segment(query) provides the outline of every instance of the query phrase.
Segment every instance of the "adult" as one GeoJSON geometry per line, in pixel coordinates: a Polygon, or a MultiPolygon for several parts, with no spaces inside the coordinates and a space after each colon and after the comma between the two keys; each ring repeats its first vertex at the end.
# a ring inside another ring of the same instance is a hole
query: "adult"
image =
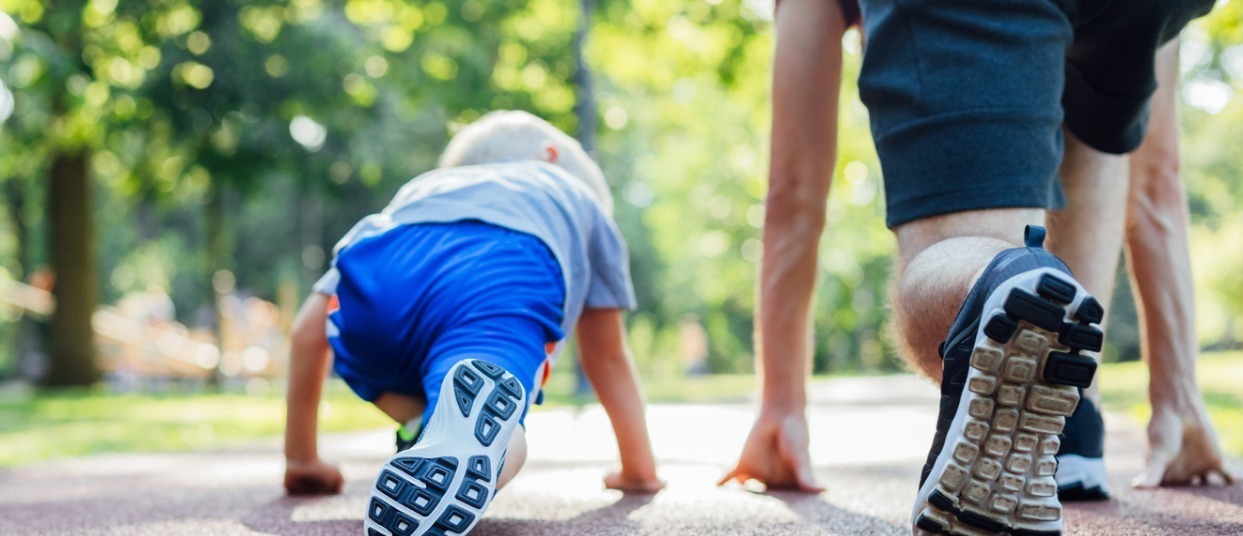
{"type": "MultiPolygon", "coordinates": [[[[987,324],[983,303],[974,303],[955,314],[981,274],[990,275],[972,300],[982,302],[1017,273],[988,274],[993,257],[1020,244],[1023,226],[1044,224],[1046,208],[1059,206],[1063,192],[1068,204],[1050,222],[1051,249],[1065,259],[1091,293],[1108,296],[1123,234],[1127,199],[1125,154],[1144,139],[1145,108],[1155,84],[1152,60],[1158,46],[1212,3],[1175,2],[1154,10],[1070,2],[1063,6],[1019,0],[986,9],[952,5],[903,5],[880,0],[863,4],[869,40],[860,84],[885,170],[889,220],[900,242],[893,308],[904,357],[934,378],[942,377],[941,354],[961,354],[944,372],[963,381],[944,382],[940,440],[951,434],[976,338],[958,337],[965,349],[940,345],[958,316],[957,333],[987,324]]],[[[757,478],[771,485],[817,491],[807,452],[804,387],[809,353],[809,312],[816,254],[834,155],[823,146],[835,144],[835,104],[840,75],[840,37],[850,14],[829,3],[786,0],[777,11],[778,44],[774,78],[774,135],[759,315],[759,361],[764,377],[761,412],[731,479],[757,478]]],[[[1137,484],[1227,480],[1194,380],[1194,341],[1191,337],[1187,259],[1154,255],[1170,243],[1186,251],[1186,213],[1176,172],[1172,90],[1165,93],[1153,121],[1158,128],[1137,156],[1127,243],[1144,312],[1146,357],[1153,372],[1149,467],[1137,484]],[[1157,277],[1180,280],[1173,291],[1157,277]]],[[[1052,530],[1060,529],[1060,508],[1047,500],[1027,511],[1043,519],[1016,519],[1014,504],[971,505],[956,495],[923,526],[947,530],[971,520],[990,528],[1035,525],[1052,530]],[[963,512],[985,509],[984,522],[963,512]]],[[[1087,292],[1068,275],[1064,265],[1033,242],[1017,254],[1070,288],[1069,304],[1045,299],[1071,320],[1087,302],[1087,292]]],[[[1099,338],[1099,312],[1091,312],[1087,321],[1061,322],[1047,326],[1099,338]]],[[[1163,79],[1173,81],[1175,48],[1166,47],[1163,79]]],[[[919,522],[933,490],[923,488],[913,521],[919,522]]],[[[1092,356],[1094,340],[1080,340],[1073,357],[1092,356]]],[[[936,472],[942,444],[935,444],[925,474],[936,472]]],[[[1041,348],[1041,366],[1056,342],[1041,348]]],[[[1001,496],[991,483],[983,499],[1001,496]]],[[[1030,279],[1032,296],[1043,279],[1030,279]]],[[[1041,380],[1018,385],[1028,391],[1041,380]]]]}

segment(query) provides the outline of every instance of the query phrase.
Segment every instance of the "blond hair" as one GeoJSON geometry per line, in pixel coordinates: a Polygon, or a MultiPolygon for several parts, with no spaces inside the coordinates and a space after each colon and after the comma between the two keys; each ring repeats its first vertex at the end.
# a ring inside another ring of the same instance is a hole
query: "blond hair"
{"type": "Polygon", "coordinates": [[[524,111],[493,111],[462,129],[450,142],[441,156],[439,164],[441,168],[527,160],[549,161],[550,147],[556,155],[552,163],[564,169],[585,184],[608,214],[612,214],[613,200],[602,171],[577,141],[546,121],[524,111]]]}

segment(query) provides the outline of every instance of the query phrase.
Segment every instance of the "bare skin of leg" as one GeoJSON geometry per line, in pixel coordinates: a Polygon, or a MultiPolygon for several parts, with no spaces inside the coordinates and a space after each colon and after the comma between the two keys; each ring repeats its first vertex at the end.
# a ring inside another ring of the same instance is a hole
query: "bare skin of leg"
{"type": "MultiPolygon", "coordinates": [[[[1048,249],[1066,263],[1080,284],[1108,309],[1113,293],[1123,240],[1127,198],[1127,160],[1125,156],[1102,153],[1088,146],[1068,131],[1064,130],[1065,150],[1059,173],[1068,203],[1064,208],[1047,214],[1048,249]]],[[[1084,394],[1099,407],[1100,392],[1098,382],[1094,381],[1091,387],[1084,394]]]]}
{"type": "Polygon", "coordinates": [[[1179,171],[1180,160],[1178,142],[1176,98],[1178,44],[1176,40],[1162,48],[1155,59],[1160,86],[1154,98],[1148,133],[1139,149],[1131,157],[1130,186],[1126,232],[1126,249],[1133,286],[1141,319],[1142,356],[1150,371],[1149,395],[1153,411],[1148,427],[1148,458],[1145,472],[1133,480],[1136,487],[1187,484],[1219,484],[1234,480],[1224,469],[1218,441],[1207,415],[1195,375],[1197,347],[1194,331],[1194,298],[1189,254],[1188,207],[1179,171]]]}
{"type": "Polygon", "coordinates": [[[1007,249],[1022,246],[1025,225],[1043,225],[1045,217],[1044,209],[1012,208],[957,213],[921,219],[894,228],[899,248],[899,263],[891,288],[891,299],[896,338],[900,352],[913,368],[935,381],[940,382],[942,365],[937,349],[952,325],[959,307],[982,271],[997,253],[1007,249]]]}
{"type": "MultiPolygon", "coordinates": [[[[426,402],[423,398],[395,393],[387,392],[382,394],[375,400],[374,405],[399,424],[403,425],[413,419],[421,417],[426,407],[426,402]]],[[[501,489],[514,477],[524,464],[527,456],[527,443],[525,437],[525,426],[519,426],[511,437],[505,457],[505,462],[498,480],[497,489],[501,489]]]]}

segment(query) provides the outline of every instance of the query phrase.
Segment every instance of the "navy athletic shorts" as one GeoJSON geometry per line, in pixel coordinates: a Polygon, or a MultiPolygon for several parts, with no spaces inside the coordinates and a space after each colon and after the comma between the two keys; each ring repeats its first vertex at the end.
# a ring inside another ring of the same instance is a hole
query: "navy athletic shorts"
{"type": "Polygon", "coordinates": [[[1092,148],[1119,155],[1133,150],[1142,142],[1148,115],[1148,102],[1156,87],[1153,56],[1161,45],[1173,39],[1189,21],[1210,11],[1214,0],[865,0],[861,2],[866,43],[859,83],[861,97],[869,110],[872,130],[884,174],[888,225],[894,227],[916,219],[961,211],[1009,207],[1057,208],[1063,201],[1057,174],[1062,155],[1062,125],[1092,148]]]}

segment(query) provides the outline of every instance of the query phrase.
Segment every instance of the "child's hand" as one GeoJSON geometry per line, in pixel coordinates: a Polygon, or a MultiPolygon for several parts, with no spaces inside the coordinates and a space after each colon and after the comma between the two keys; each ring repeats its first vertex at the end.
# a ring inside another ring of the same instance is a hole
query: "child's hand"
{"type": "Polygon", "coordinates": [[[631,493],[653,494],[658,492],[665,487],[665,483],[661,480],[653,473],[646,475],[631,475],[623,470],[608,474],[604,480],[606,488],[631,493]]]}
{"type": "Polygon", "coordinates": [[[317,459],[309,462],[298,462],[287,460],[284,482],[284,486],[287,492],[292,495],[315,494],[337,494],[341,492],[344,480],[340,470],[334,465],[317,459]]]}

